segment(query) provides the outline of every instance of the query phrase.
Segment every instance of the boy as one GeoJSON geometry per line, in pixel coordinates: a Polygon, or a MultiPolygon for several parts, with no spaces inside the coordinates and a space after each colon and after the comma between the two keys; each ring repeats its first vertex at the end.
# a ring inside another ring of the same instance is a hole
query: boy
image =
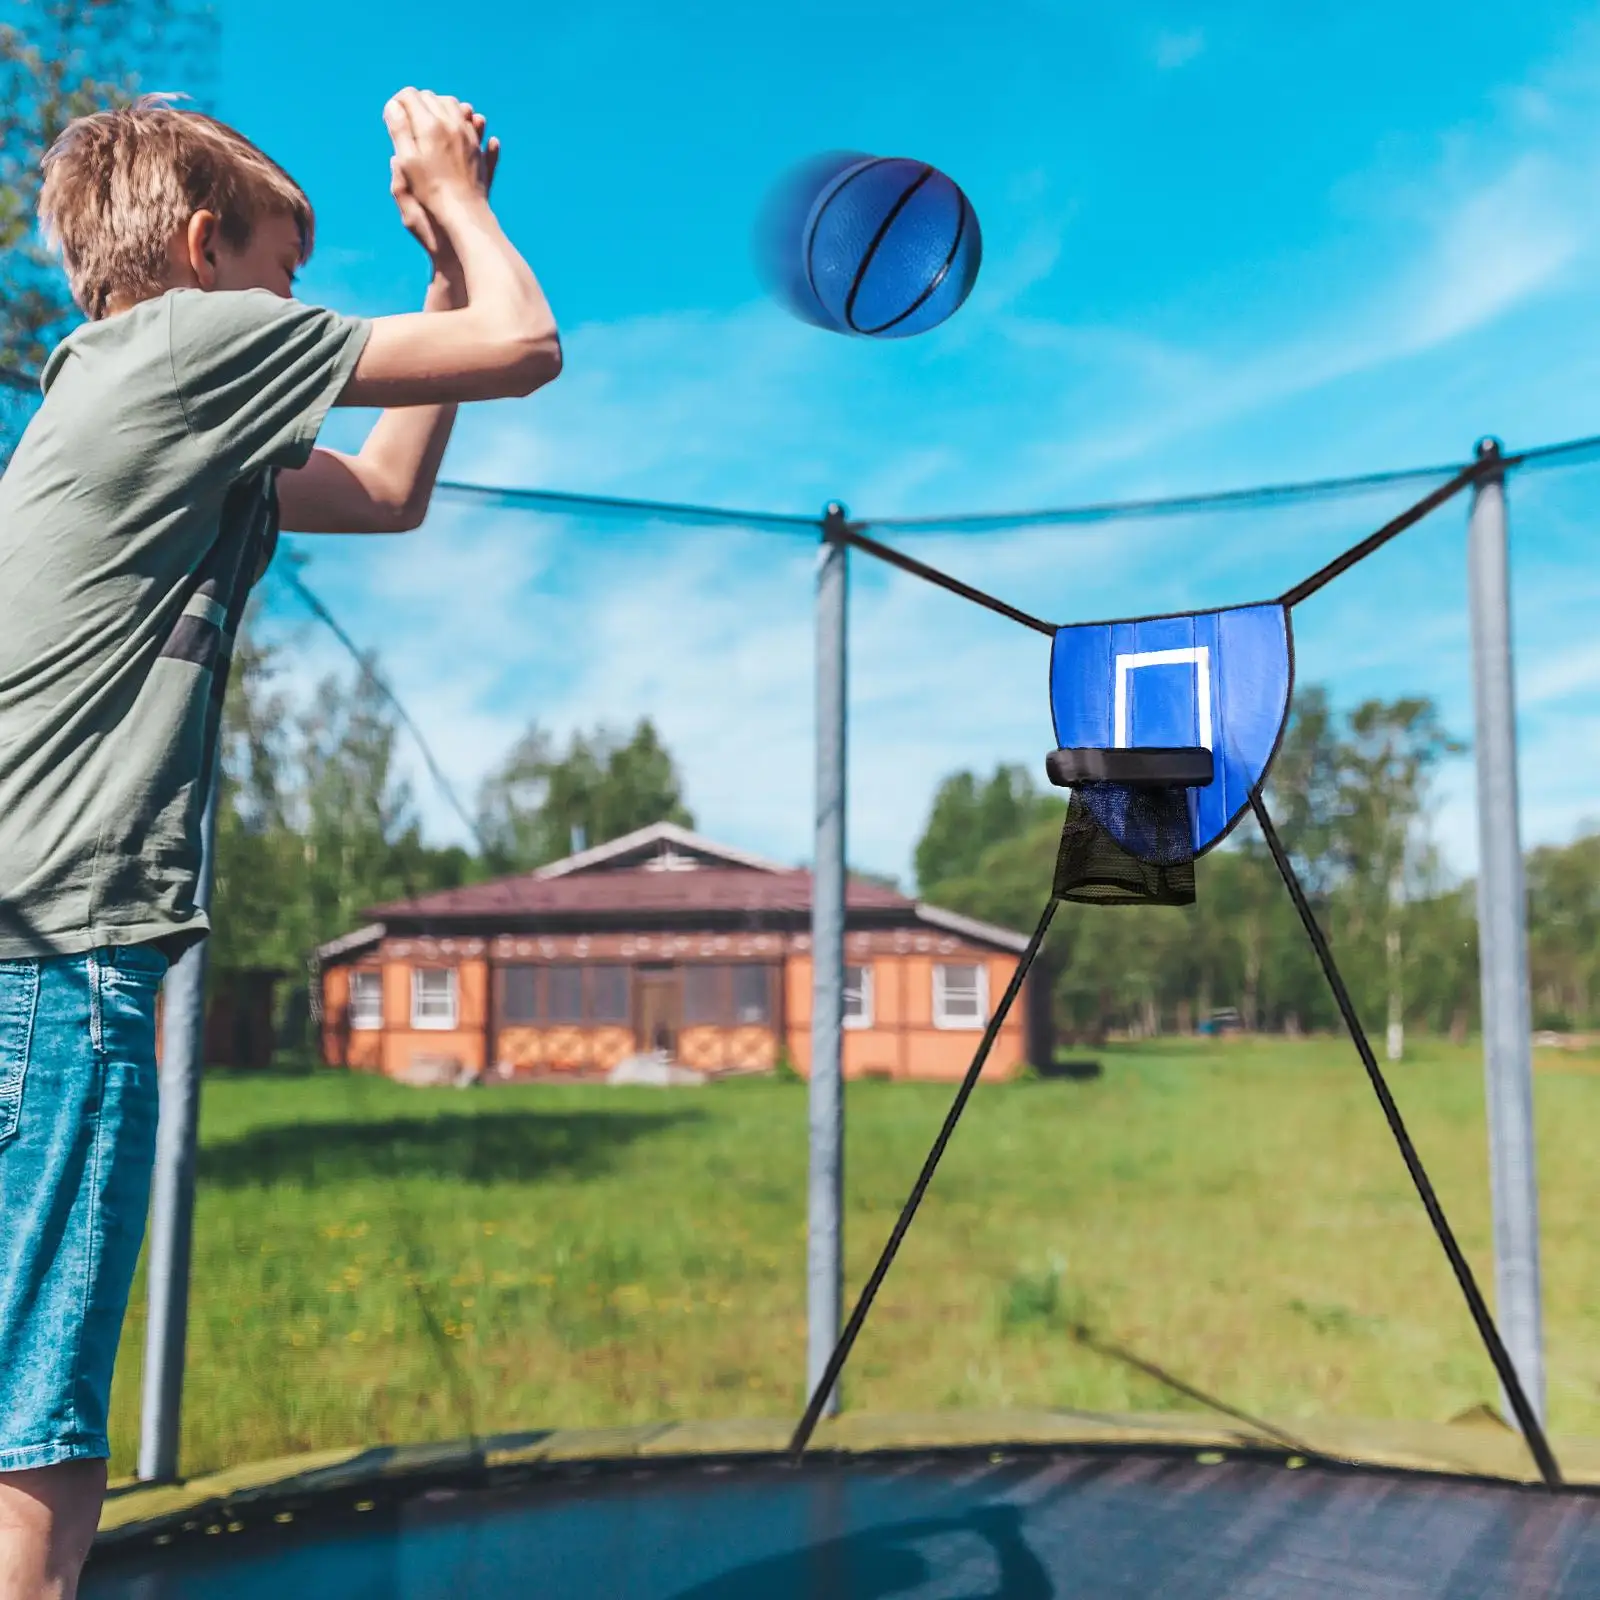
{"type": "Polygon", "coordinates": [[[425,513],[458,402],[529,394],[560,372],[559,333],[536,278],[501,231],[487,200],[498,143],[482,143],[483,119],[455,99],[406,89],[384,109],[394,148],[391,186],[405,223],[428,251],[435,271],[423,312],[366,321],[294,301],[293,276],[312,246],[312,207],[289,175],[228,127],[157,101],[82,119],[47,154],[40,212],[88,320],[57,348],[44,371],[44,399],[0,482],[0,1600],[70,1600],[98,1522],[106,1478],[106,1412],[114,1355],[145,1225],[157,1116],[154,999],[170,958],[208,931],[195,899],[201,810],[214,761],[229,651],[249,590],[269,561],[278,532],[394,532],[416,527],[425,513]],[[356,457],[313,448],[332,405],[388,407],[356,457]]]}

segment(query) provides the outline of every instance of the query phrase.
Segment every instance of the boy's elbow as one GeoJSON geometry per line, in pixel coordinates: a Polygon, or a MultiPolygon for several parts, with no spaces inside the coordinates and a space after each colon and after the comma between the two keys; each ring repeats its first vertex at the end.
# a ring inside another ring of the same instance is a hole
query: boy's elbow
{"type": "Polygon", "coordinates": [[[413,532],[421,526],[427,516],[429,505],[427,498],[400,500],[375,500],[367,506],[358,519],[342,530],[370,534],[393,535],[413,532]]]}
{"type": "Polygon", "coordinates": [[[562,371],[563,357],[559,333],[551,326],[534,331],[520,341],[507,375],[511,385],[511,397],[526,397],[554,380],[562,371]]]}
{"type": "Polygon", "coordinates": [[[418,496],[408,500],[398,507],[382,531],[399,534],[416,531],[426,519],[430,502],[430,496],[418,496]]]}
{"type": "Polygon", "coordinates": [[[392,492],[375,497],[369,531],[387,534],[400,534],[413,532],[422,526],[430,510],[434,482],[430,479],[395,486],[392,492]]]}

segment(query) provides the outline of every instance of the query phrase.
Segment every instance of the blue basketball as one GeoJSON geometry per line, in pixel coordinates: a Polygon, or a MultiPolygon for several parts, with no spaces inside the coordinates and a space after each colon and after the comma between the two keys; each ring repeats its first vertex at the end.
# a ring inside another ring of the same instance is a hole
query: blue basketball
{"type": "Polygon", "coordinates": [[[907,337],[933,328],[954,313],[969,295],[981,264],[981,235],[976,215],[962,190],[949,177],[926,163],[906,159],[867,157],[836,173],[819,191],[804,222],[802,252],[805,281],[828,320],[841,331],[873,337],[907,337]]]}
{"type": "Polygon", "coordinates": [[[969,295],[981,262],[981,235],[970,201],[948,177],[923,162],[878,158],[853,150],[815,154],[773,184],[754,229],[755,264],[770,293],[795,316],[830,331],[876,337],[903,337],[929,330],[949,317],[969,295]]]}

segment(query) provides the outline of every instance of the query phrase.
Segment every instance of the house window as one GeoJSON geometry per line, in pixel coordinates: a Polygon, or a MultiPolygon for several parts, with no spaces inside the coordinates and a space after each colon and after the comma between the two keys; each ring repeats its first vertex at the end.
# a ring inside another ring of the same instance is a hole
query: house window
{"type": "Polygon", "coordinates": [[[868,966],[846,966],[843,1001],[843,1021],[846,1028],[871,1028],[874,1020],[873,971],[868,966]]]}
{"type": "Polygon", "coordinates": [[[981,1029],[988,1022],[986,970],[979,964],[939,964],[933,969],[933,1010],[935,1027],[946,1029],[981,1029]]]}
{"type": "Polygon", "coordinates": [[[598,965],[590,969],[589,1019],[598,1024],[611,1024],[626,1023],[629,1019],[629,969],[624,966],[598,965]]]}
{"type": "Polygon", "coordinates": [[[506,1024],[559,1023],[626,1024],[630,1014],[630,968],[620,965],[586,965],[570,964],[545,966],[531,965],[506,966],[501,973],[501,1021],[506,1024]]]}
{"type": "Polygon", "coordinates": [[[732,968],[733,1019],[736,1024],[749,1026],[764,1025],[770,1021],[770,983],[769,968],[757,965],[741,965],[732,968]]]}
{"type": "Polygon", "coordinates": [[[348,1014],[349,1025],[352,1029],[367,1030],[382,1028],[382,973],[375,970],[357,970],[350,973],[350,984],[348,1014]]]}
{"type": "Polygon", "coordinates": [[[583,968],[575,965],[550,966],[546,971],[546,998],[545,1019],[552,1023],[573,1024],[583,1022],[583,968]]]}
{"type": "Polygon", "coordinates": [[[454,969],[419,968],[413,970],[412,1005],[412,1027],[418,1029],[450,1029],[456,1027],[457,1015],[456,975],[454,969]]]}
{"type": "Polygon", "coordinates": [[[764,965],[746,963],[733,965],[692,965],[684,969],[684,1019],[686,1024],[759,1026],[769,1024],[772,1014],[771,968],[764,965]]]}
{"type": "Polygon", "coordinates": [[[686,1024],[720,1024],[726,1020],[728,968],[711,965],[692,965],[685,968],[683,995],[684,1019],[686,1024]]]}
{"type": "Polygon", "coordinates": [[[531,966],[511,966],[502,970],[501,1021],[510,1024],[528,1024],[539,1021],[537,984],[538,968],[531,966]]]}

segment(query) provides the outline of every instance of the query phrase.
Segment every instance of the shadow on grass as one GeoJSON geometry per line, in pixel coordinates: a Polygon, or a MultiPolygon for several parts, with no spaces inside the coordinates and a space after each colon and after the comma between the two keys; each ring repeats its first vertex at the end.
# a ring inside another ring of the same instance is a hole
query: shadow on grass
{"type": "Polygon", "coordinates": [[[318,1188],[366,1178],[404,1179],[437,1178],[482,1185],[543,1179],[558,1175],[588,1179],[607,1171],[619,1153],[642,1139],[703,1120],[700,1110],[674,1109],[656,1112],[632,1111],[515,1112],[487,1115],[462,1113],[268,1125],[202,1148],[197,1173],[201,1184],[227,1190],[282,1183],[318,1188]]]}

